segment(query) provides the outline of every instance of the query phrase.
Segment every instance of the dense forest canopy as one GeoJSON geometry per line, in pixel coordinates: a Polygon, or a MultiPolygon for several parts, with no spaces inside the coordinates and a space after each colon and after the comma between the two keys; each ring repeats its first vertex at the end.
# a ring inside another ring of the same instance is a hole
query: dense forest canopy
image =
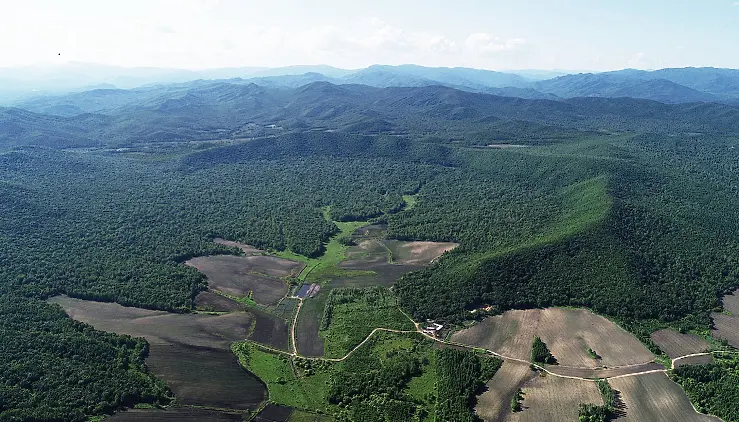
{"type": "Polygon", "coordinates": [[[473,317],[472,309],[490,304],[496,310],[554,305],[584,306],[624,320],[654,320],[705,329],[722,295],[739,286],[739,223],[737,169],[739,165],[739,109],[713,104],[670,105],[626,99],[577,99],[564,102],[509,99],[437,87],[382,89],[321,83],[288,91],[249,85],[212,84],[109,116],[87,115],[65,118],[7,109],[0,111],[0,330],[0,404],[1,418],[76,419],[139,402],[166,402],[169,392],[143,369],[146,343],[102,333],[76,323],[42,300],[57,294],[186,313],[207,282],[201,274],[181,263],[192,256],[239,251],[210,241],[217,236],[266,248],[316,256],[337,227],[322,216],[321,207],[330,206],[332,219],[339,221],[378,219],[387,222],[391,238],[460,242],[460,246],[426,269],[405,275],[395,287],[402,306],[418,320],[430,318],[456,323],[473,317]],[[417,204],[405,210],[403,195],[416,194],[417,204]],[[486,144],[522,144],[516,148],[486,148],[486,144]]]}

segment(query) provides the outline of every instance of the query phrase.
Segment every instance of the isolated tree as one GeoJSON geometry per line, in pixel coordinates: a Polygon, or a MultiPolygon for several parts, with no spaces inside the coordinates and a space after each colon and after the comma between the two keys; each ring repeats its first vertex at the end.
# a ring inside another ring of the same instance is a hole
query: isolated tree
{"type": "Polygon", "coordinates": [[[548,364],[555,364],[556,360],[553,356],[544,342],[538,336],[534,336],[534,341],[532,346],[531,355],[531,360],[532,362],[548,364]]]}

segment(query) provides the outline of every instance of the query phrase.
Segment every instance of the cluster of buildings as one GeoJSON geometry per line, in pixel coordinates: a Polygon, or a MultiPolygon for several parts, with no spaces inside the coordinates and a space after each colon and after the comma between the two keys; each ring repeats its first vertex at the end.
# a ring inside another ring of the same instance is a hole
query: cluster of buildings
{"type": "Polygon", "coordinates": [[[436,323],[432,321],[428,321],[430,324],[422,330],[424,334],[430,335],[436,337],[438,332],[443,328],[443,325],[436,323]]]}

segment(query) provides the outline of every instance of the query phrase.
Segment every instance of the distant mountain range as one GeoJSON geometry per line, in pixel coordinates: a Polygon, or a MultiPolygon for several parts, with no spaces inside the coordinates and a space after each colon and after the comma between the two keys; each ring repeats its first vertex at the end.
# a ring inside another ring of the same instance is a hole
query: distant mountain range
{"type": "Polygon", "coordinates": [[[545,99],[554,100],[581,97],[629,98],[646,99],[672,104],[698,102],[713,102],[739,106],[739,70],[711,68],[679,68],[648,71],[629,69],[611,72],[566,74],[562,72],[529,70],[516,72],[503,72],[466,68],[436,68],[413,65],[390,66],[376,65],[356,70],[341,69],[324,65],[275,68],[236,68],[195,71],[149,68],[126,69],[92,65],[74,64],[57,68],[39,69],[0,69],[0,104],[17,107],[36,112],[66,116],[72,116],[82,113],[106,113],[164,95],[168,95],[215,82],[235,84],[254,84],[269,88],[295,88],[316,82],[329,82],[335,85],[357,84],[383,88],[390,87],[408,87],[443,86],[465,91],[528,99],[545,99]]]}
{"type": "Polygon", "coordinates": [[[55,148],[128,145],[142,143],[216,139],[235,139],[268,135],[276,132],[313,130],[352,133],[400,134],[418,128],[452,139],[463,135],[468,138],[495,139],[556,137],[577,131],[620,132],[638,131],[667,134],[688,132],[720,134],[739,133],[739,108],[715,103],[667,104],[639,99],[623,98],[524,99],[471,92],[440,86],[402,87],[379,88],[356,84],[337,85],[323,80],[294,88],[268,87],[240,80],[229,82],[198,82],[125,90],[96,90],[54,98],[56,102],[44,104],[45,99],[34,100],[37,106],[48,109],[46,114],[15,108],[0,108],[0,148],[18,145],[37,145],[55,148]]]}

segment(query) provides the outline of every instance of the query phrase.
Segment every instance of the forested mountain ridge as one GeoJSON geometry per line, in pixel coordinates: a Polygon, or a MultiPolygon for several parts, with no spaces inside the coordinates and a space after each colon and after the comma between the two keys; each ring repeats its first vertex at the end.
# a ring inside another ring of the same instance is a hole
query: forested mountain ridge
{"type": "MultiPolygon", "coordinates": [[[[306,66],[247,73],[240,77],[216,80],[201,80],[139,87],[134,89],[97,89],[56,96],[38,96],[11,104],[26,110],[63,116],[72,116],[83,113],[116,113],[128,107],[143,105],[160,97],[173,98],[184,95],[189,90],[204,86],[220,84],[245,85],[252,84],[275,89],[294,89],[315,82],[326,82],[338,85],[364,85],[378,88],[397,87],[425,87],[442,86],[464,91],[530,99],[547,99],[554,100],[578,97],[637,98],[675,104],[697,102],[715,102],[739,105],[739,71],[731,69],[697,68],[663,69],[655,71],[643,71],[631,69],[609,72],[568,74],[548,79],[526,73],[499,72],[465,68],[428,68],[420,66],[376,66],[354,71],[306,66]]],[[[233,69],[222,74],[234,74],[233,69]]]]}
{"type": "Polygon", "coordinates": [[[563,101],[529,100],[467,92],[444,87],[377,88],[317,82],[289,90],[244,83],[203,83],[133,100],[110,113],[59,117],[12,109],[0,110],[0,334],[14,341],[0,342],[0,403],[2,415],[35,420],[81,420],[138,402],[165,403],[169,394],[142,366],[146,343],[98,332],[69,320],[58,308],[42,301],[56,294],[178,312],[190,312],[195,296],[207,286],[204,276],[181,262],[195,256],[239,251],[211,241],[217,237],[241,241],[262,248],[293,251],[310,257],[322,254],[325,241],[338,230],[320,211],[328,207],[336,221],[378,219],[387,223],[391,238],[451,241],[461,244],[427,269],[405,275],[394,288],[404,308],[418,320],[430,318],[454,324],[477,316],[472,311],[490,304],[496,310],[553,305],[585,306],[620,320],[643,337],[642,323],[706,330],[722,295],[739,286],[738,198],[739,108],[709,103],[670,105],[646,100],[582,98],[563,101]],[[405,208],[404,195],[416,195],[413,208],[405,208]]]}
{"type": "MultiPolygon", "coordinates": [[[[107,115],[86,114],[70,117],[42,115],[16,109],[5,109],[1,112],[0,139],[2,146],[29,144],[63,148],[77,146],[124,146],[144,142],[162,142],[249,137],[264,134],[265,125],[279,127],[279,131],[300,131],[308,128],[352,132],[359,126],[366,129],[368,124],[380,132],[434,131],[452,136],[489,130],[491,120],[526,122],[570,130],[591,131],[624,131],[675,134],[686,132],[725,134],[739,132],[739,109],[714,103],[697,103],[669,105],[653,101],[624,98],[577,98],[561,101],[514,98],[462,91],[439,86],[408,88],[376,88],[360,85],[336,85],[326,82],[316,82],[296,88],[278,90],[256,84],[202,83],[187,89],[178,87],[173,91],[151,95],[128,94],[127,101],[141,101],[123,106],[107,115]],[[57,134],[65,134],[62,140],[57,134]]],[[[112,102],[117,103],[121,96],[114,94],[112,102]]]]}

